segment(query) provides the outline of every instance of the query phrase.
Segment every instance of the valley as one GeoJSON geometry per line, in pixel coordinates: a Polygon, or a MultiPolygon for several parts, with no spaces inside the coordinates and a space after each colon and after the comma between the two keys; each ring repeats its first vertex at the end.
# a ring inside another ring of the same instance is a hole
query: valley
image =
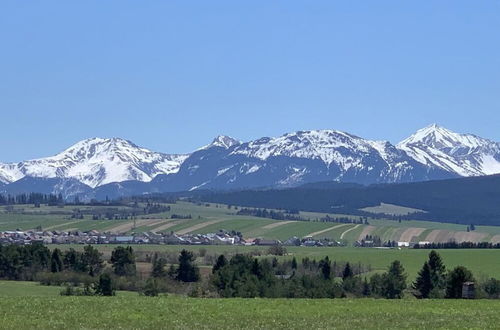
{"type": "MultiPolygon", "coordinates": [[[[453,240],[460,242],[482,242],[499,243],[500,233],[500,226],[475,226],[474,231],[467,231],[467,225],[413,220],[398,221],[389,219],[365,217],[340,214],[331,214],[315,212],[301,212],[297,214],[305,221],[276,220],[252,216],[238,215],[238,207],[212,203],[199,204],[180,201],[173,204],[162,204],[170,207],[170,211],[139,216],[135,219],[109,220],[93,220],[91,215],[85,215],[80,219],[72,219],[75,209],[90,210],[104,214],[110,209],[116,210],[116,207],[96,206],[73,206],[55,207],[43,206],[37,209],[31,205],[17,205],[9,211],[0,208],[0,231],[26,230],[59,231],[88,231],[109,232],[125,235],[133,233],[150,232],[166,233],[173,232],[181,235],[214,233],[221,230],[240,232],[245,239],[254,238],[271,239],[285,241],[294,236],[301,238],[310,236],[315,239],[329,239],[351,247],[355,242],[365,239],[367,235],[379,237],[382,241],[443,243],[453,240]],[[328,215],[332,220],[336,218],[357,222],[366,220],[369,224],[324,222],[324,218],[328,215]],[[191,219],[176,219],[171,216],[190,215],[191,219]]],[[[120,207],[126,211],[126,206],[120,207]]]]}

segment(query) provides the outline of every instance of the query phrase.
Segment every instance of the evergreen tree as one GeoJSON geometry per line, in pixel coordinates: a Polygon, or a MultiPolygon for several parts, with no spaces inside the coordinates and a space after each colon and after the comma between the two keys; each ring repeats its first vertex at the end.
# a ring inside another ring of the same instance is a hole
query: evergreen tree
{"type": "Polygon", "coordinates": [[[391,264],[387,273],[383,274],[383,296],[389,299],[398,299],[402,298],[404,294],[403,291],[407,288],[406,281],[406,275],[403,267],[400,262],[397,260],[391,264]]]}
{"type": "Polygon", "coordinates": [[[192,252],[186,250],[182,250],[179,257],[179,266],[177,270],[177,274],[176,279],[183,282],[197,282],[199,279],[199,271],[198,267],[194,265],[194,256],[192,252]]]}
{"type": "Polygon", "coordinates": [[[328,256],[327,256],[319,262],[319,267],[321,270],[322,275],[325,280],[327,280],[331,279],[331,264],[328,256]]]}
{"type": "Polygon", "coordinates": [[[57,272],[61,272],[63,269],[62,254],[60,250],[56,248],[57,249],[54,249],[51,255],[51,272],[55,273],[57,272]]]}
{"type": "Polygon", "coordinates": [[[350,262],[347,262],[343,271],[342,275],[342,279],[345,280],[346,280],[353,277],[354,275],[349,263],[350,262]]]}
{"type": "Polygon", "coordinates": [[[431,271],[430,267],[428,262],[425,262],[422,268],[419,272],[416,280],[413,284],[412,288],[416,290],[420,293],[416,297],[423,298],[429,298],[430,293],[434,288],[434,284],[432,280],[431,271]]]}
{"type": "Polygon", "coordinates": [[[291,264],[291,268],[294,270],[296,270],[298,266],[297,263],[297,261],[295,257],[293,257],[291,264]]]}
{"type": "Polygon", "coordinates": [[[440,256],[436,251],[432,250],[429,254],[429,258],[428,263],[430,270],[432,285],[432,289],[444,290],[446,283],[446,268],[440,256]]]}
{"type": "Polygon", "coordinates": [[[212,269],[212,273],[214,273],[221,269],[227,264],[227,260],[225,256],[222,253],[217,259],[215,264],[212,269]]]}

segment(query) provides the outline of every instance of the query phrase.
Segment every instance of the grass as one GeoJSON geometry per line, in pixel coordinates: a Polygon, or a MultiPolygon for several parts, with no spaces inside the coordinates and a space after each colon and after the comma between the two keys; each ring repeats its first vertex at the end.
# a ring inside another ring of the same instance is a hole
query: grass
{"type": "MultiPolygon", "coordinates": [[[[4,298],[7,297],[55,297],[60,296],[60,292],[65,288],[58,286],[49,286],[41,285],[37,282],[18,281],[14,281],[0,280],[0,297],[4,298]]],[[[125,296],[129,297],[139,295],[134,292],[118,291],[116,296],[125,296]]]]}
{"type": "Polygon", "coordinates": [[[10,281],[0,281],[0,297],[10,297],[33,296],[39,296],[43,297],[52,296],[58,296],[63,287],[51,286],[45,286],[41,285],[37,282],[10,281]]]}
{"type": "Polygon", "coordinates": [[[317,329],[335,328],[342,329],[376,329],[399,328],[437,329],[441,328],[454,329],[478,329],[497,328],[500,323],[500,301],[432,300],[423,301],[407,300],[396,301],[367,299],[308,300],[304,299],[289,300],[283,299],[207,299],[172,297],[162,297],[152,298],[136,296],[133,298],[119,297],[6,297],[0,300],[0,327],[7,329],[96,329],[113,328],[128,329],[157,328],[180,329],[317,329]]]}
{"type": "Polygon", "coordinates": [[[422,212],[426,212],[425,211],[418,209],[405,207],[397,205],[382,203],[380,205],[372,207],[368,207],[361,209],[363,211],[376,214],[400,215],[406,215],[414,213],[422,212]]]}

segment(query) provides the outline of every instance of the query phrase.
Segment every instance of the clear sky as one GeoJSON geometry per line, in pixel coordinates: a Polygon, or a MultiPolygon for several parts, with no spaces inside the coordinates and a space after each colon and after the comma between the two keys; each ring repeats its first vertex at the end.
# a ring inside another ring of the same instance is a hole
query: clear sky
{"type": "Polygon", "coordinates": [[[226,134],[245,140],[309,129],[339,129],[367,138],[397,142],[422,127],[435,122],[458,132],[468,132],[500,141],[500,0],[377,1],[293,1],[289,0],[171,1],[33,1],[5,0],[0,3],[0,161],[4,162],[53,155],[79,140],[90,137],[122,137],[154,150],[173,153],[188,152],[209,142],[215,135],[226,134]]]}

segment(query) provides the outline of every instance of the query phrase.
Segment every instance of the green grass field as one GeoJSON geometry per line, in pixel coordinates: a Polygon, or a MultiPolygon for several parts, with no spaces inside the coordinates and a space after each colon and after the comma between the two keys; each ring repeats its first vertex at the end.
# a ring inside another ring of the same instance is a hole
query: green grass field
{"type": "Polygon", "coordinates": [[[500,323],[500,301],[432,300],[422,301],[410,300],[336,299],[332,300],[238,299],[205,299],[170,297],[116,297],[3,297],[0,301],[0,329],[103,329],[107,328],[118,329],[266,329],[378,329],[401,328],[426,329],[495,329],[500,323]]]}
{"type": "MultiPolygon", "coordinates": [[[[56,286],[48,286],[42,285],[37,282],[18,281],[14,281],[0,280],[0,298],[11,297],[53,297],[60,296],[60,292],[64,289],[64,287],[56,286]]],[[[117,291],[116,296],[134,297],[139,294],[135,292],[125,291],[117,291]]]]}
{"type": "MultiPolygon", "coordinates": [[[[382,240],[407,241],[411,240],[440,242],[438,241],[459,240],[500,242],[500,227],[486,226],[477,226],[474,232],[466,233],[466,226],[447,223],[441,223],[421,221],[405,221],[399,222],[391,220],[369,219],[370,226],[350,224],[336,228],[339,223],[326,223],[316,221],[327,214],[308,212],[301,212],[299,216],[310,221],[296,221],[286,222],[247,216],[238,216],[236,208],[218,204],[200,205],[181,201],[175,204],[170,204],[171,212],[166,212],[141,216],[137,219],[135,229],[133,220],[91,220],[88,215],[82,220],[71,219],[73,206],[35,208],[31,205],[16,206],[15,211],[23,213],[6,213],[4,208],[0,208],[0,230],[33,229],[40,226],[44,229],[55,230],[81,230],[116,231],[125,233],[149,231],[188,233],[202,233],[215,232],[222,229],[240,231],[245,238],[261,238],[285,240],[293,236],[302,237],[311,235],[317,238],[327,238],[344,242],[349,245],[369,234],[379,236],[382,240]],[[191,215],[193,219],[185,220],[171,219],[172,214],[191,215]]],[[[346,217],[357,219],[353,216],[329,214],[333,217],[346,217]]],[[[85,206],[78,208],[89,208],[85,206]]]]}

